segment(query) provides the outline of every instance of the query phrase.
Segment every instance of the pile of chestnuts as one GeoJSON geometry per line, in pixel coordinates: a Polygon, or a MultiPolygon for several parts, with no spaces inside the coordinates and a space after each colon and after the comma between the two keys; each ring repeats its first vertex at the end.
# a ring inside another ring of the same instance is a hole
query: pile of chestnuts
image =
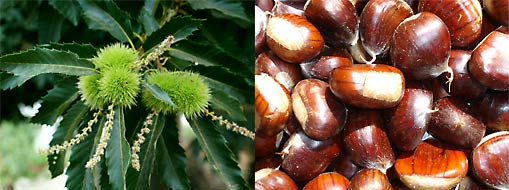
{"type": "Polygon", "coordinates": [[[255,118],[256,134],[255,145],[256,157],[255,190],[287,190],[367,189],[371,190],[408,189],[459,190],[474,189],[509,189],[509,1],[502,0],[269,0],[256,0],[256,14],[255,49],[256,53],[255,78],[255,118]]]}

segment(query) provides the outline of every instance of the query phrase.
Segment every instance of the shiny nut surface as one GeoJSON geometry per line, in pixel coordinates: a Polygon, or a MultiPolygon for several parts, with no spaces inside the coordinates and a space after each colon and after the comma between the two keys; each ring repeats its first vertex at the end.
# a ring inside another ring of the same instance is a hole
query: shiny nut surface
{"type": "Polygon", "coordinates": [[[256,135],[269,136],[273,136],[282,131],[290,115],[291,111],[291,107],[290,96],[287,90],[272,78],[266,75],[256,75],[255,78],[255,123],[256,135]]]}
{"type": "Polygon", "coordinates": [[[509,189],[509,132],[504,131],[491,134],[483,138],[480,144],[473,150],[471,159],[472,163],[473,171],[478,180],[487,185],[495,188],[502,189],[509,189]]]}
{"type": "Polygon", "coordinates": [[[340,174],[333,172],[326,172],[328,173],[323,173],[313,179],[306,184],[303,188],[303,190],[346,190],[349,185],[349,183],[348,179],[340,174]]]}

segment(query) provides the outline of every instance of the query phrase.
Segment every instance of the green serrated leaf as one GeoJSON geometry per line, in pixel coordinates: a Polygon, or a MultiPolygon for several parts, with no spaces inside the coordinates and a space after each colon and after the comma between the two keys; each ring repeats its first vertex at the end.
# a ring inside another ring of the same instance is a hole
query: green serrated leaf
{"type": "Polygon", "coordinates": [[[51,9],[49,5],[43,4],[41,8],[43,10],[49,10],[47,11],[39,11],[38,20],[39,27],[38,28],[38,42],[40,43],[57,42],[60,40],[61,34],[61,29],[64,18],[59,14],[51,9]]]}
{"type": "Polygon", "coordinates": [[[143,45],[143,49],[146,50],[146,53],[150,52],[150,50],[154,48],[169,35],[173,35],[175,39],[174,38],[174,43],[185,39],[189,36],[195,31],[199,29],[198,28],[204,20],[200,19],[195,19],[189,16],[177,16],[179,17],[174,17],[167,23],[149,36],[143,45]]]}
{"type": "Polygon", "coordinates": [[[165,91],[160,88],[157,84],[153,83],[149,83],[145,80],[142,81],[144,87],[152,93],[152,95],[158,99],[167,103],[172,106],[176,106],[174,103],[165,91]]]}
{"type": "Polygon", "coordinates": [[[79,0],[79,3],[83,11],[84,18],[90,29],[101,30],[109,32],[113,37],[123,42],[131,42],[130,37],[133,37],[129,15],[123,11],[112,1],[105,1],[108,10],[104,10],[100,7],[94,2],[86,0],[79,0]]]}
{"type": "Polygon", "coordinates": [[[3,90],[12,89],[20,86],[32,77],[26,76],[22,76],[10,74],[11,73],[2,72],[2,78],[0,82],[1,89],[3,90]]]}
{"type": "Polygon", "coordinates": [[[80,59],[76,54],[59,50],[53,50],[41,48],[36,48],[18,53],[5,55],[0,58],[0,69],[18,76],[22,76],[26,80],[22,82],[18,81],[17,84],[22,83],[31,78],[40,74],[49,73],[57,73],[71,75],[89,75],[96,72],[93,63],[84,59],[80,59]]]}
{"type": "MultiPolygon", "coordinates": [[[[95,190],[98,186],[95,179],[96,179],[98,170],[97,166],[91,169],[86,169],[85,166],[88,160],[92,157],[95,152],[95,148],[98,146],[100,135],[99,130],[104,124],[107,118],[103,117],[99,117],[99,122],[93,125],[92,130],[81,142],[74,146],[72,148],[71,154],[69,160],[69,165],[66,171],[66,175],[68,176],[66,183],[66,187],[70,190],[95,190]]],[[[92,119],[92,115],[89,111],[89,114],[86,114],[84,118],[85,121],[92,119]]],[[[82,122],[80,129],[87,127],[87,122],[82,122]]]]}
{"type": "Polygon", "coordinates": [[[244,8],[241,3],[242,2],[237,1],[221,0],[192,0],[188,1],[191,7],[196,10],[205,9],[207,9],[217,11],[224,15],[235,18],[240,19],[246,22],[251,22],[251,19],[249,19],[245,12],[244,8]]]}
{"type": "Polygon", "coordinates": [[[163,134],[159,139],[157,143],[157,158],[156,160],[159,174],[161,177],[163,182],[169,187],[174,190],[186,190],[191,189],[190,181],[186,173],[186,157],[183,148],[179,144],[179,138],[178,129],[175,122],[175,117],[172,116],[167,118],[166,126],[164,127],[163,134]]]}
{"type": "Polygon", "coordinates": [[[51,0],[50,0],[49,0],[49,4],[67,19],[76,27],[80,18],[80,8],[78,2],[74,1],[51,0]]]}
{"type": "MultiPolygon", "coordinates": [[[[204,22],[202,27],[200,27],[200,31],[203,36],[217,48],[218,48],[230,56],[243,63],[246,58],[242,53],[243,48],[239,48],[239,38],[242,39],[245,32],[239,30],[238,26],[231,23],[224,23],[224,21],[217,19],[211,19],[204,22]],[[239,34],[243,34],[242,36],[238,36],[239,34]],[[216,26],[221,25],[221,28],[216,26]]],[[[253,43],[249,44],[252,46],[253,43]]]]}
{"type": "Polygon", "coordinates": [[[215,98],[212,98],[210,102],[210,106],[215,110],[222,110],[226,112],[233,120],[240,121],[246,121],[246,117],[244,116],[242,108],[240,103],[237,99],[222,91],[218,91],[214,89],[211,90],[211,95],[215,98]]]}
{"type": "Polygon", "coordinates": [[[137,190],[151,189],[150,186],[151,176],[155,165],[157,142],[165,126],[165,116],[162,114],[158,114],[160,115],[154,117],[152,126],[149,133],[145,136],[145,141],[141,147],[141,151],[139,154],[140,167],[140,171],[133,171],[136,173],[133,175],[137,176],[136,180],[128,181],[129,189],[139,189],[137,190]]]}
{"type": "Polygon", "coordinates": [[[47,95],[45,95],[42,99],[41,107],[38,112],[35,116],[31,118],[31,122],[51,125],[54,124],[58,117],[63,114],[70,104],[76,100],[79,96],[78,90],[76,86],[77,79],[69,77],[61,80],[57,83],[53,89],[49,90],[47,95]]]}
{"type": "Polygon", "coordinates": [[[76,54],[81,58],[92,58],[96,55],[97,49],[93,46],[90,44],[67,43],[66,43],[52,43],[48,44],[45,44],[37,46],[39,47],[48,49],[52,49],[65,51],[69,51],[76,54]]]}
{"type": "MultiPolygon", "coordinates": [[[[57,128],[53,135],[53,137],[50,143],[50,146],[62,144],[64,141],[68,141],[74,137],[74,133],[78,128],[82,120],[84,115],[89,111],[89,108],[85,105],[83,101],[78,101],[72,106],[64,116],[64,117],[60,124],[57,128]]],[[[66,152],[61,152],[58,154],[48,155],[47,160],[48,158],[49,169],[53,178],[58,176],[58,175],[62,174],[65,166],[65,156],[66,152]]],[[[78,131],[79,134],[82,131],[78,131]]]]}
{"type": "Polygon", "coordinates": [[[116,190],[126,189],[126,178],[127,168],[129,164],[130,158],[130,150],[129,145],[125,137],[125,132],[124,113],[123,108],[115,107],[114,110],[113,127],[111,131],[111,136],[108,143],[105,154],[108,171],[109,179],[112,185],[112,188],[116,190]]]}
{"type": "Polygon", "coordinates": [[[141,23],[147,35],[150,36],[152,33],[160,28],[160,26],[156,19],[154,17],[155,12],[157,8],[157,4],[159,3],[159,0],[147,0],[142,8],[138,17],[139,22],[141,23]]]}
{"type": "Polygon", "coordinates": [[[240,167],[239,169],[238,163],[235,159],[233,154],[226,144],[226,141],[222,135],[215,129],[215,125],[209,119],[205,118],[198,118],[190,121],[191,127],[196,135],[198,141],[203,150],[204,151],[208,161],[223,180],[228,187],[228,189],[234,190],[239,189],[248,189],[246,182],[242,177],[240,167]]]}

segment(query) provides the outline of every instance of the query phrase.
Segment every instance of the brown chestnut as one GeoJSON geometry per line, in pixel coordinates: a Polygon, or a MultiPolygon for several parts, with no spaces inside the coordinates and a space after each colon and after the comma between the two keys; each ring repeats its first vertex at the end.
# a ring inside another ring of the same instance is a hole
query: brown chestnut
{"type": "Polygon", "coordinates": [[[487,127],[475,117],[469,109],[467,104],[458,99],[454,99],[450,97],[438,100],[434,104],[434,108],[436,111],[431,114],[431,121],[428,130],[434,137],[441,140],[463,148],[473,148],[480,142],[484,135],[487,127]]]}
{"type": "Polygon", "coordinates": [[[502,32],[495,30],[488,35],[474,50],[468,64],[468,68],[471,75],[481,83],[489,88],[502,91],[509,90],[509,34],[505,34],[502,32]]]}
{"type": "Polygon", "coordinates": [[[388,52],[390,45],[390,41],[396,27],[405,19],[413,14],[411,7],[405,2],[401,0],[373,0],[368,2],[364,8],[360,17],[360,36],[365,50],[373,57],[388,52]]]}
{"type": "Polygon", "coordinates": [[[339,138],[333,138],[323,141],[315,140],[309,137],[302,131],[298,131],[292,135],[285,145],[282,154],[283,160],[280,167],[293,179],[298,182],[302,182],[310,180],[322,173],[327,167],[341,152],[339,138]]]}
{"type": "Polygon", "coordinates": [[[254,171],[257,171],[266,168],[271,168],[275,169],[280,166],[281,162],[281,158],[277,155],[273,155],[271,156],[257,159],[255,162],[254,171]]]}
{"type": "Polygon", "coordinates": [[[258,170],[255,174],[255,189],[258,190],[298,190],[298,188],[294,181],[285,173],[281,171],[274,169],[269,168],[265,168],[265,169],[258,170]]]}
{"type": "Polygon", "coordinates": [[[395,160],[395,156],[386,133],[383,128],[383,122],[380,112],[373,110],[357,110],[349,109],[349,117],[345,126],[343,133],[344,146],[347,152],[351,157],[354,163],[365,168],[369,168],[378,169],[384,172],[389,168],[393,166],[395,160]]]}
{"type": "Polygon", "coordinates": [[[415,151],[407,152],[402,152],[398,157],[395,164],[395,170],[401,181],[408,187],[415,190],[419,190],[440,189],[447,190],[459,183],[467,173],[468,169],[468,162],[464,152],[457,150],[438,141],[433,139],[430,139],[418,145],[415,151]]]}
{"type": "Polygon", "coordinates": [[[345,105],[334,96],[330,90],[328,83],[322,81],[317,79],[306,79],[299,82],[295,87],[291,96],[292,100],[292,105],[293,111],[303,130],[309,137],[319,140],[323,140],[328,139],[338,134],[342,130],[345,123],[346,122],[347,112],[345,105]]]}
{"type": "Polygon", "coordinates": [[[501,24],[507,26],[509,26],[509,18],[507,14],[509,11],[509,2],[502,0],[482,0],[483,4],[489,16],[494,19],[501,24]]]}
{"type": "Polygon", "coordinates": [[[393,65],[401,70],[405,74],[405,78],[417,80],[435,78],[444,72],[452,72],[447,63],[451,48],[449,31],[447,27],[439,17],[429,12],[422,12],[407,18],[396,28],[392,37],[391,42],[390,56],[393,65]]]}
{"type": "Polygon", "coordinates": [[[323,80],[328,81],[330,77],[330,72],[334,69],[339,67],[344,66],[352,65],[353,63],[352,56],[345,50],[344,49],[336,51],[329,55],[324,55],[320,56],[318,60],[313,65],[310,71],[310,74],[314,77],[323,80]]]}
{"type": "Polygon", "coordinates": [[[509,132],[505,131],[500,131],[486,136],[472,152],[472,156],[471,160],[472,164],[473,172],[479,181],[491,187],[499,189],[509,189],[509,132]]]}
{"type": "Polygon", "coordinates": [[[304,14],[303,5],[301,8],[301,3],[297,2],[287,1],[283,1],[279,0],[277,1],[276,1],[275,5],[272,11],[273,14],[294,14],[300,16],[305,17],[304,14]]]}
{"type": "Polygon", "coordinates": [[[255,55],[258,55],[264,49],[266,45],[265,32],[267,21],[267,16],[260,7],[256,6],[255,7],[255,55]]]}
{"type": "Polygon", "coordinates": [[[405,83],[405,80],[400,70],[392,66],[379,64],[353,64],[355,65],[345,66],[334,69],[331,73],[329,81],[330,87],[333,93],[347,104],[363,108],[388,108],[396,106],[403,96],[405,83]]]}
{"type": "Polygon", "coordinates": [[[386,175],[379,170],[375,169],[363,169],[356,173],[351,180],[350,183],[348,190],[390,190],[393,188],[392,187],[386,175]]]}
{"type": "Polygon", "coordinates": [[[290,63],[300,63],[311,59],[320,53],[321,49],[323,48],[324,42],[323,38],[319,31],[309,22],[304,18],[300,16],[292,14],[278,14],[269,18],[266,28],[266,38],[268,47],[281,59],[290,63]]]}
{"type": "Polygon", "coordinates": [[[358,31],[356,10],[352,3],[348,0],[336,0],[332,1],[328,0],[308,0],[304,9],[306,18],[318,28],[328,43],[334,47],[346,47],[357,43],[357,39],[358,31]]]}
{"type": "Polygon", "coordinates": [[[422,85],[417,83],[407,83],[403,98],[397,106],[387,111],[388,131],[389,138],[399,150],[408,151],[414,150],[421,141],[422,138],[428,127],[431,118],[433,99],[433,92],[422,85]]]}
{"type": "Polygon", "coordinates": [[[343,152],[343,154],[333,161],[329,167],[330,170],[338,173],[348,178],[349,179],[353,177],[361,168],[354,163],[353,162],[350,156],[345,152],[343,152]]]}
{"type": "Polygon", "coordinates": [[[419,3],[419,12],[431,12],[440,17],[447,27],[450,33],[451,45],[455,47],[463,47],[474,41],[480,35],[482,26],[482,9],[478,0],[449,0],[445,1],[429,0],[421,0],[419,3]]]}
{"type": "Polygon", "coordinates": [[[349,183],[348,179],[340,174],[333,172],[326,172],[328,173],[323,173],[313,179],[306,184],[303,188],[303,190],[345,190],[349,187],[349,183]]]}
{"type": "Polygon", "coordinates": [[[284,62],[271,52],[263,52],[259,54],[255,61],[255,74],[260,74],[265,73],[272,77],[278,82],[284,86],[289,92],[292,92],[293,88],[297,82],[301,80],[302,78],[300,67],[297,65],[284,62]]]}
{"type": "MultiPolygon", "coordinates": [[[[453,70],[454,80],[450,85],[450,92],[453,96],[465,98],[467,100],[474,100],[482,96],[485,92],[487,88],[471,76],[468,70],[467,66],[471,56],[471,52],[463,50],[451,50],[450,57],[448,63],[449,67],[453,70]]],[[[447,79],[451,73],[445,73],[440,76],[442,83],[445,87],[447,79]]]]}
{"type": "Polygon", "coordinates": [[[277,135],[264,137],[265,136],[257,135],[255,137],[255,156],[256,158],[261,157],[265,157],[275,153],[276,149],[276,147],[277,135]]]}
{"type": "Polygon", "coordinates": [[[509,92],[502,92],[490,91],[486,93],[486,94],[477,106],[481,115],[483,123],[485,124],[488,129],[495,130],[509,130],[509,92]]]}
{"type": "Polygon", "coordinates": [[[291,111],[291,107],[290,96],[288,92],[284,87],[269,76],[265,75],[255,75],[255,125],[256,135],[269,136],[274,136],[284,129],[286,123],[290,115],[291,111]]]}

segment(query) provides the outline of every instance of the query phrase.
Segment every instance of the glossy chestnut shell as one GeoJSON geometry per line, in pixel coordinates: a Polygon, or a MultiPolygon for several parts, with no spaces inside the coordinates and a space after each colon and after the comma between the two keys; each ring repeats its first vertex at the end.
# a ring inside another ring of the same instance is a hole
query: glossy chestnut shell
{"type": "Polygon", "coordinates": [[[324,55],[320,56],[318,60],[315,62],[311,68],[310,73],[314,78],[317,78],[326,81],[328,81],[330,77],[330,72],[336,68],[343,66],[348,66],[353,64],[353,60],[351,55],[346,50],[342,49],[334,52],[329,55],[324,55]]]}
{"type": "Polygon", "coordinates": [[[265,75],[255,75],[255,125],[256,135],[269,136],[274,136],[284,129],[286,123],[290,115],[291,111],[291,107],[290,96],[287,90],[281,85],[269,76],[265,75]]]}
{"type": "Polygon", "coordinates": [[[319,140],[325,140],[337,135],[342,130],[345,123],[346,122],[347,112],[345,105],[334,96],[330,90],[328,83],[322,81],[317,79],[306,79],[301,81],[296,85],[292,94],[292,107],[295,115],[305,133],[310,137],[319,140]]]}
{"type": "Polygon", "coordinates": [[[348,0],[336,0],[332,1],[328,0],[308,0],[304,9],[306,18],[318,28],[328,43],[334,47],[344,47],[349,46],[357,42],[358,31],[356,10],[352,3],[348,0]]]}
{"type": "Polygon", "coordinates": [[[313,179],[306,184],[303,188],[303,190],[345,190],[348,188],[349,184],[349,180],[345,177],[340,174],[333,172],[326,172],[328,173],[323,173],[313,179]]]}
{"type": "Polygon", "coordinates": [[[509,92],[498,92],[495,91],[491,92],[487,92],[486,94],[477,106],[481,115],[483,123],[485,124],[488,129],[495,130],[509,130],[509,92]]]}
{"type": "Polygon", "coordinates": [[[392,66],[379,64],[353,64],[355,65],[345,66],[334,69],[331,73],[329,81],[330,87],[333,93],[347,104],[363,108],[388,108],[396,106],[403,96],[405,83],[405,80],[400,70],[392,66]]]}
{"type": "Polygon", "coordinates": [[[431,135],[442,141],[447,142],[462,148],[473,148],[480,142],[484,135],[487,127],[473,115],[473,111],[470,111],[468,105],[460,100],[451,98],[444,98],[439,100],[434,103],[434,109],[437,110],[430,115],[432,115],[430,125],[428,129],[431,135]]]}
{"type": "Polygon", "coordinates": [[[285,87],[289,92],[292,92],[293,88],[302,78],[300,67],[298,65],[285,62],[277,57],[276,55],[271,52],[263,52],[259,54],[255,61],[255,74],[258,75],[264,73],[268,74],[270,76],[285,87]]]}
{"type": "MultiPolygon", "coordinates": [[[[485,92],[487,88],[472,77],[468,70],[468,62],[471,57],[471,52],[463,50],[451,50],[450,57],[448,63],[449,67],[453,70],[454,79],[450,85],[450,94],[456,97],[461,97],[467,100],[474,100],[482,96],[485,92]]],[[[445,73],[440,76],[444,88],[448,88],[447,79],[450,75],[450,73],[445,73]]]]}
{"type": "Polygon", "coordinates": [[[491,17],[497,21],[499,23],[506,26],[509,26],[509,16],[508,18],[507,14],[509,11],[509,2],[502,0],[482,0],[483,4],[486,11],[489,15],[491,17]]]}
{"type": "Polygon", "coordinates": [[[360,36],[365,50],[372,56],[384,54],[390,49],[390,41],[396,27],[405,19],[413,14],[411,7],[405,2],[401,0],[373,0],[368,2],[364,8],[360,17],[360,36]]]}
{"type": "Polygon", "coordinates": [[[390,190],[392,189],[392,185],[390,184],[389,180],[386,175],[379,170],[375,169],[363,169],[356,173],[351,180],[350,183],[348,190],[368,190],[366,189],[373,190],[390,190]]]}
{"type": "Polygon", "coordinates": [[[429,0],[419,0],[419,12],[431,12],[440,17],[447,27],[450,33],[451,43],[453,47],[463,47],[474,41],[481,33],[482,23],[482,9],[478,0],[449,0],[445,1],[429,0]]]}
{"type": "Polygon", "coordinates": [[[281,171],[274,169],[266,168],[264,169],[258,170],[255,174],[255,189],[258,190],[298,190],[298,188],[294,181],[285,173],[281,171]]]}
{"type": "Polygon", "coordinates": [[[495,30],[488,35],[474,50],[472,54],[471,59],[467,65],[471,75],[481,83],[489,88],[502,91],[509,90],[509,54],[507,50],[509,49],[509,34],[505,34],[502,32],[495,30]]]}
{"type": "Polygon", "coordinates": [[[349,110],[349,117],[342,133],[344,142],[344,146],[347,152],[351,157],[354,163],[365,168],[369,168],[378,169],[384,172],[389,168],[393,166],[395,160],[395,156],[383,126],[383,121],[380,112],[373,110],[349,110]]]}
{"type": "Polygon", "coordinates": [[[266,38],[268,47],[281,59],[290,63],[298,63],[307,61],[319,54],[324,44],[323,38],[319,31],[309,22],[304,18],[300,16],[292,14],[279,14],[269,18],[266,28],[266,38]]]}
{"type": "Polygon", "coordinates": [[[478,180],[487,185],[494,188],[501,189],[509,189],[509,132],[504,131],[502,132],[497,132],[484,137],[477,147],[473,150],[471,159],[473,171],[478,180]]]}
{"type": "Polygon", "coordinates": [[[398,157],[395,164],[395,170],[401,181],[408,187],[412,189],[449,189],[459,183],[467,173],[468,169],[468,162],[464,152],[454,149],[453,148],[433,139],[430,139],[419,144],[415,150],[410,152],[402,152],[398,157]]]}
{"type": "Polygon", "coordinates": [[[407,18],[397,27],[392,36],[390,54],[392,64],[403,72],[406,78],[417,80],[435,78],[448,69],[447,63],[451,48],[449,31],[448,31],[447,27],[439,17],[429,12],[423,12],[407,18]]]}
{"type": "Polygon", "coordinates": [[[433,92],[422,85],[417,83],[407,83],[403,98],[397,106],[388,110],[386,115],[387,117],[388,136],[392,143],[400,150],[407,151],[414,150],[421,141],[422,138],[428,127],[431,117],[433,101],[433,92]]]}

